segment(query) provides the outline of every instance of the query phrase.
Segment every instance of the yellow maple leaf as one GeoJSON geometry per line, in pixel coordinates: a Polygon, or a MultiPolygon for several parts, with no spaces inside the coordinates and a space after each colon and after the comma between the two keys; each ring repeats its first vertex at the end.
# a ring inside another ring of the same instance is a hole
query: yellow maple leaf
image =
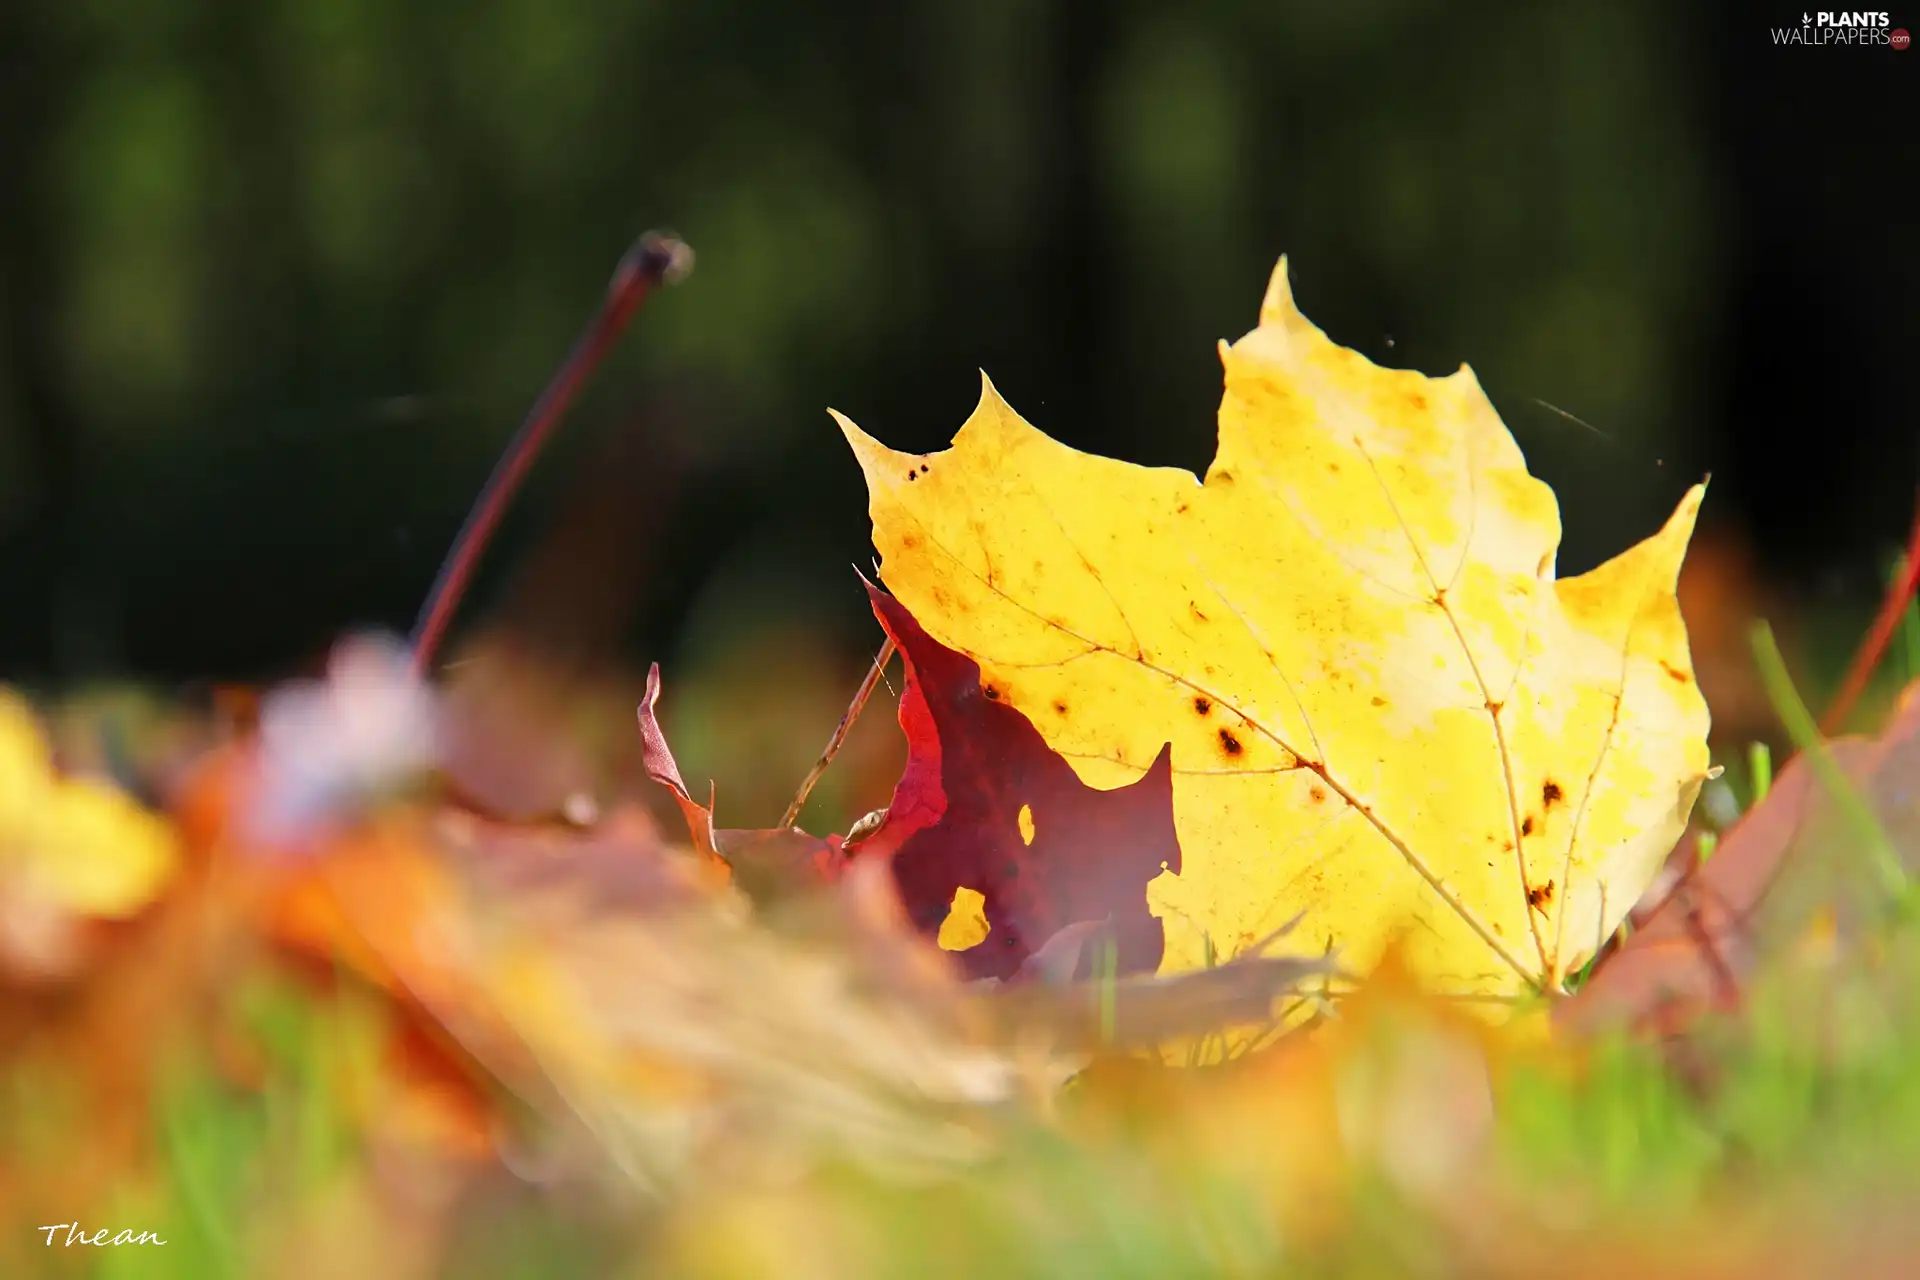
{"type": "Polygon", "coordinates": [[[1202,483],[1185,470],[1141,467],[1068,449],[1022,420],[989,385],[948,451],[922,456],[888,450],[836,412],[866,475],[882,580],[936,639],[974,659],[997,696],[1019,709],[1089,785],[1109,788],[1136,780],[1170,739],[1182,867],[1151,882],[1147,900],[1166,927],[1165,973],[1234,954],[1304,911],[1295,942],[1336,948],[1349,968],[1366,970],[1398,936],[1410,969],[1433,987],[1497,1007],[1526,992],[1558,990],[1632,906],[1679,835],[1708,767],[1708,711],[1695,683],[1674,586],[1704,487],[1692,487],[1660,533],[1584,576],[1556,579],[1559,511],[1466,366],[1445,379],[1381,368],[1331,341],[1295,308],[1283,257],[1271,280],[1257,330],[1219,351],[1226,371],[1217,456],[1202,483]]]}

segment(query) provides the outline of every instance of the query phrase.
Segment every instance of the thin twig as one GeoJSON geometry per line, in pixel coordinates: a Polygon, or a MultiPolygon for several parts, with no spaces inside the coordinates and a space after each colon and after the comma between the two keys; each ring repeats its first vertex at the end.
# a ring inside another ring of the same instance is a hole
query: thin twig
{"type": "Polygon", "coordinates": [[[1873,626],[1856,654],[1845,679],[1821,722],[1821,731],[1830,737],[1841,728],[1896,633],[1908,602],[1920,588],[1920,495],[1917,495],[1915,517],[1902,572],[1890,585],[1873,626]]]}
{"type": "Polygon", "coordinates": [[[640,238],[619,263],[602,304],[527,415],[481,491],[446,556],[417,618],[412,643],[415,673],[427,674],[477,564],[505,509],[546,442],[576,396],[644,300],[657,286],[681,278],[690,268],[693,254],[680,240],[666,233],[650,232],[640,238]]]}
{"type": "Polygon", "coordinates": [[[780,822],[782,828],[793,828],[812,790],[837,754],[872,693],[896,647],[890,635],[878,652],[869,671],[829,740],[821,756],[806,776],[780,822]]]}

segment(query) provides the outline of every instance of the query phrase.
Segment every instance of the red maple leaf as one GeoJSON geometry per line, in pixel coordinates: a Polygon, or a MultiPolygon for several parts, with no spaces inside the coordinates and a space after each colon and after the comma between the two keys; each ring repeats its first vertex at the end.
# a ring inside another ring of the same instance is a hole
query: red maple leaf
{"type": "Polygon", "coordinates": [[[1108,791],[1087,786],[1019,711],[984,692],[978,664],[930,637],[901,603],[868,584],[876,615],[902,653],[907,675],[898,713],[909,744],[909,760],[880,829],[852,850],[857,857],[890,856],[901,897],[916,928],[929,935],[938,932],[958,888],[970,888],[983,895],[989,936],[957,956],[971,978],[1011,978],[1034,950],[1070,924],[1111,921],[1120,973],[1156,970],[1165,948],[1162,924],[1147,908],[1146,885],[1164,869],[1179,873],[1182,858],[1173,821],[1170,743],[1136,782],[1108,791]]]}

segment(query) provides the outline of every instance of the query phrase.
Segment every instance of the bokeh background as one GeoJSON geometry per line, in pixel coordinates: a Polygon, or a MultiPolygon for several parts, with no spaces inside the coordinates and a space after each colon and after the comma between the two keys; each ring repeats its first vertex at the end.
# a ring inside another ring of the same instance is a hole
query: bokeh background
{"type": "MultiPolygon", "coordinates": [[[[974,404],[981,368],[1041,428],[1082,449],[1204,471],[1220,384],[1214,341],[1249,329],[1274,259],[1289,253],[1305,313],[1373,359],[1440,374],[1469,361],[1564,508],[1563,573],[1581,570],[1654,528],[1687,483],[1710,471],[1709,534],[1777,591],[1868,609],[1913,511],[1920,430],[1908,384],[1920,338],[1912,140],[1920,115],[1920,51],[1775,48],[1767,30],[1801,18],[1740,3],[1205,2],[605,0],[28,0],[0,11],[0,671],[31,681],[266,679],[308,666],[349,625],[406,627],[467,504],[639,229],[672,226],[698,250],[695,276],[645,310],[511,518],[465,616],[508,620],[558,662],[666,663],[670,684],[741,721],[744,739],[684,743],[690,776],[718,772],[722,755],[774,751],[790,777],[812,757],[878,637],[851,572],[871,559],[860,475],[824,411],[833,405],[898,447],[940,447],[974,404]]],[[[731,821],[771,821],[780,796],[740,798],[731,821]]]]}

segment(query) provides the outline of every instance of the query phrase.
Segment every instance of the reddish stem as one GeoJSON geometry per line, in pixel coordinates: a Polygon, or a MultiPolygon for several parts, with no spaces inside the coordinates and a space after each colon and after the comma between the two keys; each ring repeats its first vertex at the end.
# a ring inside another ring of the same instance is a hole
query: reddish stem
{"type": "Polygon", "coordinates": [[[648,295],[661,283],[681,277],[691,264],[691,251],[672,234],[648,232],[631,247],[616,268],[603,303],[532,407],[483,487],[446,556],[416,622],[412,641],[413,667],[418,674],[427,674],[483,551],[532,464],[582,388],[648,295]]]}
{"type": "Polygon", "coordinates": [[[1915,520],[1906,551],[1902,574],[1890,586],[1872,627],[1856,654],[1845,679],[1821,722],[1822,735],[1831,736],[1841,728],[1892,640],[1909,601],[1920,587],[1920,496],[1917,496],[1915,520]]]}
{"type": "Polygon", "coordinates": [[[879,681],[895,649],[893,638],[888,636],[878,652],[869,671],[832,735],[821,756],[803,780],[795,796],[781,820],[781,829],[793,828],[812,790],[834,759],[879,681]]]}

